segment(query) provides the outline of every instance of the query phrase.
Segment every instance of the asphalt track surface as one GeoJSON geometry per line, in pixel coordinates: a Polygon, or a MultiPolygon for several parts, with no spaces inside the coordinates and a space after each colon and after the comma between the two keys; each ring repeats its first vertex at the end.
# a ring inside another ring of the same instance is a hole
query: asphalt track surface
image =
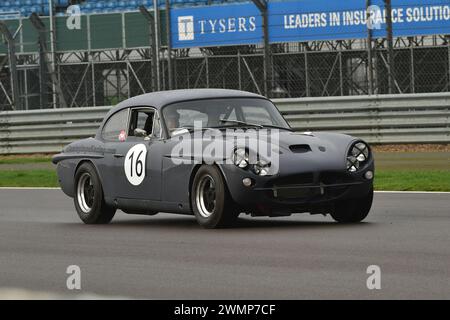
{"type": "Polygon", "coordinates": [[[14,190],[0,189],[0,288],[18,288],[39,292],[48,292],[72,296],[73,292],[66,288],[66,266],[77,265],[81,268],[81,290],[75,294],[96,294],[105,297],[119,297],[161,299],[427,299],[450,299],[450,194],[419,194],[377,193],[372,211],[366,222],[358,225],[338,225],[328,217],[301,214],[279,219],[261,218],[242,218],[235,229],[215,230],[202,230],[192,217],[162,214],[153,217],[130,216],[118,211],[112,225],[88,226],[81,223],[75,213],[72,201],[59,190],[14,190]],[[381,269],[381,290],[368,290],[366,285],[368,265],[378,265],[381,269]]]}

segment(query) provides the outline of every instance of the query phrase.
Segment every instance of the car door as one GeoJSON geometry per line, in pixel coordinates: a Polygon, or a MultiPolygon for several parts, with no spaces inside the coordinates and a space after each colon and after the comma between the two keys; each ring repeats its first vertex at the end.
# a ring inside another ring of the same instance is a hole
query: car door
{"type": "Polygon", "coordinates": [[[160,200],[161,194],[161,157],[158,149],[161,147],[159,119],[155,109],[148,107],[137,107],[128,109],[128,121],[127,128],[119,133],[117,141],[111,142],[110,146],[114,151],[112,158],[112,167],[111,173],[113,178],[115,198],[145,200],[160,200]]]}

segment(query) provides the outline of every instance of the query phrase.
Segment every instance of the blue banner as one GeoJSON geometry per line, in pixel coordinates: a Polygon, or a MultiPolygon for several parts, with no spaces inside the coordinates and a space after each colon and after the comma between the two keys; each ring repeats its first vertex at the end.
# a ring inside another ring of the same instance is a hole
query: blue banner
{"type": "Polygon", "coordinates": [[[262,23],[262,19],[259,11],[253,3],[245,3],[247,4],[219,5],[176,9],[172,9],[171,14],[171,21],[172,43],[173,48],[179,48],[232,45],[240,45],[261,43],[263,40],[262,23]]]}
{"type": "MultiPolygon", "coordinates": [[[[297,42],[319,40],[337,40],[366,38],[368,28],[373,29],[373,37],[386,37],[386,12],[383,0],[371,0],[371,6],[366,10],[366,0],[347,0],[343,1],[329,0],[300,0],[296,1],[269,1],[268,11],[269,15],[269,39],[271,43],[284,42],[297,42]]],[[[173,9],[171,14],[172,24],[172,43],[174,48],[251,44],[262,43],[263,39],[262,20],[260,12],[252,2],[245,4],[235,4],[173,9]]],[[[450,0],[392,0],[392,15],[394,36],[412,36],[442,34],[450,34],[450,0]]]]}
{"type": "Polygon", "coordinates": [[[282,42],[295,42],[319,40],[324,40],[356,38],[363,38],[367,36],[367,32],[366,25],[357,20],[356,13],[352,18],[353,25],[344,21],[345,17],[344,12],[359,12],[358,17],[365,18],[366,0],[347,0],[343,1],[323,0],[305,0],[303,1],[269,2],[269,38],[271,43],[282,42]]]}

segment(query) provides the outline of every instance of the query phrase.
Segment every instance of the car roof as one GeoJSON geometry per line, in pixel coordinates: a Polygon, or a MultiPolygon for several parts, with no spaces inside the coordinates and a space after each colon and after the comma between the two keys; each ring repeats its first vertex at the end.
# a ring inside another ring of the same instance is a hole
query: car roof
{"type": "Polygon", "coordinates": [[[265,99],[265,97],[252,93],[243,91],[222,89],[185,89],[183,90],[175,90],[155,92],[141,95],[128,99],[120,103],[116,106],[112,108],[110,112],[116,112],[127,107],[140,106],[150,106],[159,109],[167,105],[179,102],[192,100],[209,99],[232,98],[261,98],[265,99]]]}
{"type": "Polygon", "coordinates": [[[210,99],[233,98],[253,98],[268,99],[263,96],[245,91],[222,89],[183,89],[181,90],[174,90],[154,92],[141,95],[130,98],[121,102],[109,110],[97,132],[96,136],[97,138],[101,135],[101,131],[107,121],[111,116],[113,114],[121,110],[131,107],[150,106],[159,110],[165,106],[174,103],[193,100],[210,99]]]}

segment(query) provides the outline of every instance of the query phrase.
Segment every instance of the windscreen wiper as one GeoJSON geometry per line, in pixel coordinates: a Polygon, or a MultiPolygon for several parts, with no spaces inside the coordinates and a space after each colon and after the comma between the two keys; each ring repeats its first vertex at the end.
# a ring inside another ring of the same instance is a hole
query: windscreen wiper
{"type": "Polygon", "coordinates": [[[264,127],[276,129],[286,130],[288,131],[292,131],[290,132],[295,131],[291,128],[284,127],[280,126],[272,125],[268,125],[264,124],[266,125],[261,125],[264,127]]]}
{"type": "Polygon", "coordinates": [[[243,121],[227,119],[220,119],[220,122],[223,123],[233,123],[246,126],[257,127],[262,129],[265,127],[262,125],[258,124],[248,123],[243,121]]]}

